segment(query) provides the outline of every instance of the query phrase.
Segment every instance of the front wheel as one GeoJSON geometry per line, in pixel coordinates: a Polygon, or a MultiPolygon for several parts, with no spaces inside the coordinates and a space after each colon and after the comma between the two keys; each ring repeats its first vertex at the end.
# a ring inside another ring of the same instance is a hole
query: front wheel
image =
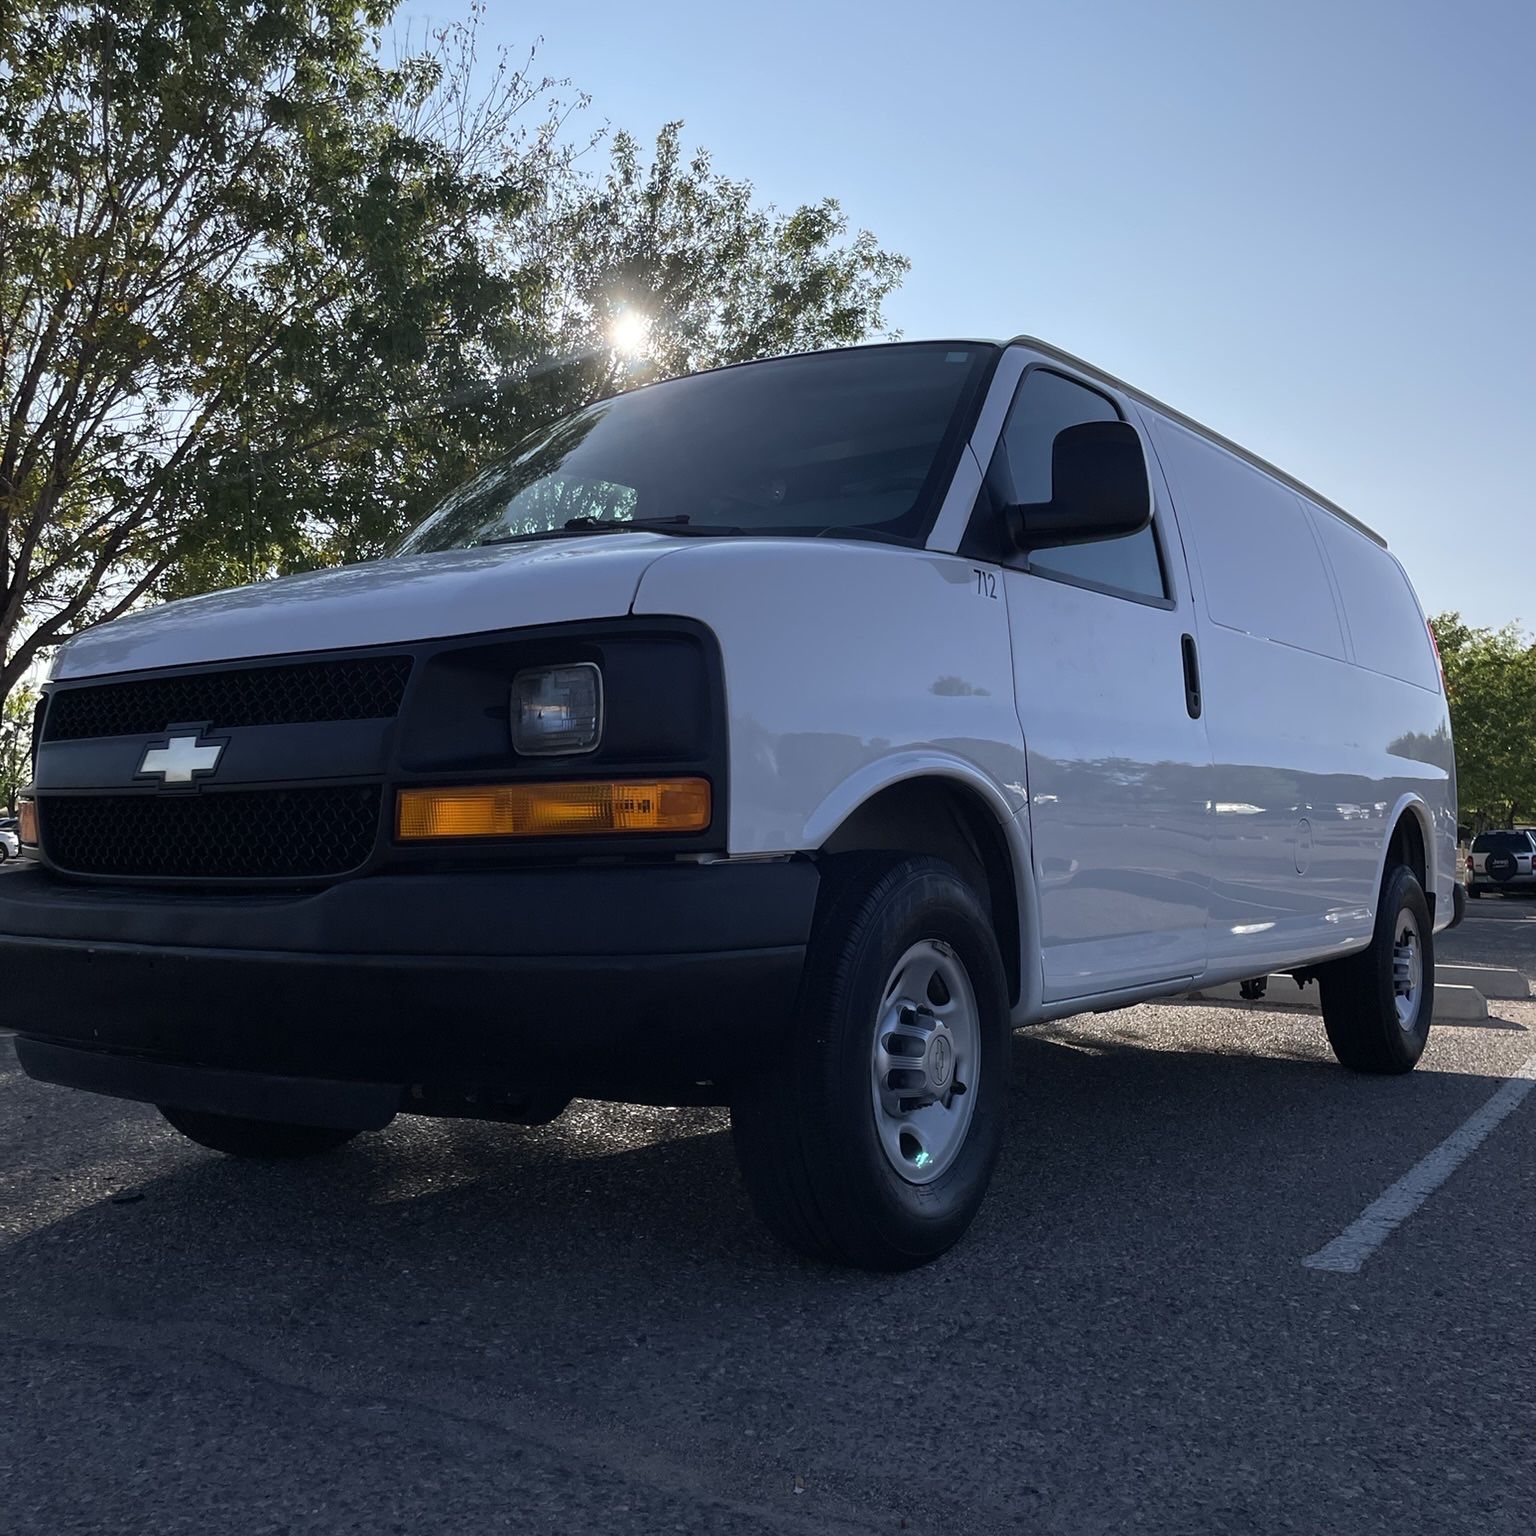
{"type": "Polygon", "coordinates": [[[902,1270],[927,1262],[949,1249],[967,1229],[981,1203],[1000,1147],[1007,1102],[1011,1036],[1002,963],[986,908],[956,870],[935,858],[869,855],[828,861],[797,1012],[780,1040],[766,1043],[775,1056],[759,1077],[743,1086],[732,1105],[733,1134],[744,1181],[760,1215],[781,1240],[812,1257],[874,1270],[902,1270]]]}
{"type": "Polygon", "coordinates": [[[199,1145],[231,1156],[268,1159],[289,1159],[317,1155],[338,1149],[360,1133],[353,1129],[314,1126],[238,1117],[163,1105],[159,1109],[169,1124],[199,1145]]]}
{"type": "Polygon", "coordinates": [[[1433,929],[1427,900],[1415,874],[1403,865],[1386,872],[1372,942],[1364,951],[1318,968],[1324,1026],[1337,1059],[1352,1070],[1375,1073],[1405,1073],[1413,1068],[1425,1048],[1432,1020],[1434,993],[1433,929]]]}

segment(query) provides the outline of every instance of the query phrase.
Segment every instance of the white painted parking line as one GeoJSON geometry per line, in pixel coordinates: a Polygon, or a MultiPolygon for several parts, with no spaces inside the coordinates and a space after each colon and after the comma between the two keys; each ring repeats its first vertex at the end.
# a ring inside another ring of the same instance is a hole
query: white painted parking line
{"type": "Polygon", "coordinates": [[[1323,1248],[1300,1261],[1306,1268],[1339,1273],[1355,1273],[1378,1250],[1394,1231],[1424,1203],[1536,1086],[1536,1054],[1526,1060],[1483,1106],[1367,1208],[1356,1221],[1323,1248]]]}

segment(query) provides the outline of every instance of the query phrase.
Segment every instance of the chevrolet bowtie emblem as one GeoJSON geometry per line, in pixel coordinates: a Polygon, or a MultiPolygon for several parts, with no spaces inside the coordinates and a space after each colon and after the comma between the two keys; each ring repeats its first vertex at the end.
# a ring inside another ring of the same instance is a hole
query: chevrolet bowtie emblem
{"type": "Polygon", "coordinates": [[[160,776],[164,784],[190,783],[196,775],[211,774],[216,768],[226,743],[222,741],[201,743],[198,734],[170,736],[164,745],[150,747],[145,753],[137,771],[139,776],[160,776]]]}

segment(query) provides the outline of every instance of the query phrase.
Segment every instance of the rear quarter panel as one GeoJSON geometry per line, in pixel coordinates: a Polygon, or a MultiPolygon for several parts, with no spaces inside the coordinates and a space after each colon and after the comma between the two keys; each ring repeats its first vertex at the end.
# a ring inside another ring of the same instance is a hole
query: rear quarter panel
{"type": "MultiPolygon", "coordinates": [[[[1339,713],[1375,762],[1391,806],[1414,803],[1428,820],[1426,843],[1438,928],[1451,921],[1457,868],[1456,831],[1458,806],[1454,749],[1449,712],[1427,622],[1405,569],[1392,553],[1309,501],[1307,507],[1334,580],[1352,660],[1339,713]]],[[[1389,810],[1388,832],[1397,818],[1389,810]]]]}

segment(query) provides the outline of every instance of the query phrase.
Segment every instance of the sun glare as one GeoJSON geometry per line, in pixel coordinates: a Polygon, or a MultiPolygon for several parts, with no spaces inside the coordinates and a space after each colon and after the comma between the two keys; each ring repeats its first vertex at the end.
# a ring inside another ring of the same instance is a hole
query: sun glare
{"type": "Polygon", "coordinates": [[[625,310],[614,319],[610,327],[610,341],[614,350],[624,356],[632,358],[643,356],[649,349],[652,327],[651,318],[637,310],[625,310]]]}

